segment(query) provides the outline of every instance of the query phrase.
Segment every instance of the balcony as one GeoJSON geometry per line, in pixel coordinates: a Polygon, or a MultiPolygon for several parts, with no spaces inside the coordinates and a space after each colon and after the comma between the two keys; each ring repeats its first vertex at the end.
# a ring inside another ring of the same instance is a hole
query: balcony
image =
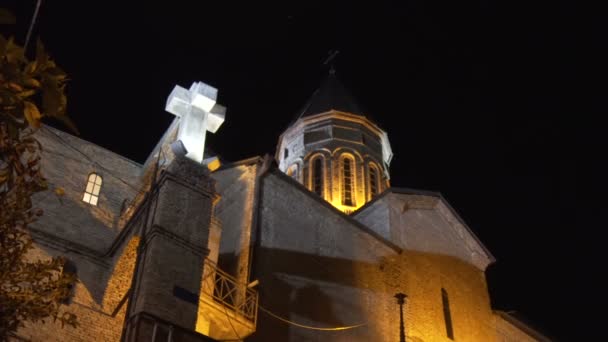
{"type": "Polygon", "coordinates": [[[242,339],[252,334],[256,329],[258,302],[258,294],[255,290],[248,288],[246,284],[240,283],[233,277],[220,269],[211,261],[207,259],[204,264],[204,269],[199,298],[198,317],[196,327],[196,331],[217,340],[242,339]]]}
{"type": "Polygon", "coordinates": [[[140,342],[211,342],[215,340],[208,337],[188,329],[183,328],[159,318],[153,315],[145,313],[138,313],[129,320],[124,338],[125,341],[140,342]]]}

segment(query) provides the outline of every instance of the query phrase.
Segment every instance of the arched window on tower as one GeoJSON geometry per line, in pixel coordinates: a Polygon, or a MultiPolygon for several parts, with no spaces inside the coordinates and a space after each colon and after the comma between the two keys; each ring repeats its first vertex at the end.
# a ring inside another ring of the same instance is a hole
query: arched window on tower
{"type": "Polygon", "coordinates": [[[354,159],[347,155],[342,157],[342,193],[342,204],[348,206],[355,206],[354,179],[355,181],[354,168],[354,159]]]}
{"type": "Polygon", "coordinates": [[[318,195],[322,197],[324,196],[324,162],[323,157],[318,156],[313,159],[312,164],[312,170],[311,181],[312,191],[318,195]]]}
{"type": "Polygon", "coordinates": [[[296,180],[298,180],[298,165],[296,164],[292,164],[287,170],[286,174],[290,177],[296,180]]]}
{"type": "Polygon", "coordinates": [[[376,165],[370,162],[369,167],[369,187],[371,198],[375,197],[380,191],[379,171],[376,165]]]}
{"type": "Polygon", "coordinates": [[[102,183],[102,177],[95,173],[91,173],[89,176],[83,197],[83,201],[92,205],[97,205],[100,191],[102,183]]]}

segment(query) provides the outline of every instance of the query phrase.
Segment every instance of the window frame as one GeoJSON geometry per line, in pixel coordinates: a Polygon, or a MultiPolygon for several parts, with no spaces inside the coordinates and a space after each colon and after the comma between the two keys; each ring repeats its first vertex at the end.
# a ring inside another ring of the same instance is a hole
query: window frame
{"type": "Polygon", "coordinates": [[[340,157],[340,184],[341,204],[348,207],[356,207],[356,161],[353,155],[347,153],[343,153],[340,157]],[[350,176],[348,176],[349,180],[347,183],[346,168],[346,160],[348,160],[350,176]],[[350,193],[349,199],[347,199],[347,193],[350,193]]]}
{"type": "Polygon", "coordinates": [[[310,158],[310,191],[318,195],[323,198],[325,197],[325,157],[321,154],[317,154],[310,158]],[[320,182],[320,187],[318,190],[317,187],[318,183],[316,181],[317,178],[320,182]],[[320,170],[317,170],[317,162],[321,163],[320,164],[320,170]]]}
{"type": "Polygon", "coordinates": [[[376,196],[381,192],[380,171],[380,170],[376,163],[372,162],[371,161],[368,165],[368,183],[370,196],[370,200],[374,198],[376,196]],[[375,182],[375,192],[372,185],[372,180],[376,181],[375,182]],[[375,175],[372,174],[372,170],[374,174],[375,172],[375,175]]]}
{"type": "Polygon", "coordinates": [[[93,172],[87,176],[87,181],[82,199],[82,201],[93,206],[97,206],[99,202],[99,198],[101,190],[103,183],[103,177],[97,173],[93,172]]]}

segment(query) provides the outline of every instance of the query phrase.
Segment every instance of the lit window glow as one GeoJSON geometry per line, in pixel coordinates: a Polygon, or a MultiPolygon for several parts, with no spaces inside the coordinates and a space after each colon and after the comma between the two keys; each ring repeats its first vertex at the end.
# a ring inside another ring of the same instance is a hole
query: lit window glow
{"type": "Polygon", "coordinates": [[[355,206],[354,197],[354,166],[353,160],[349,157],[344,157],[342,160],[342,204],[346,206],[355,206]]]}
{"type": "Polygon", "coordinates": [[[97,205],[100,191],[102,183],[102,177],[95,173],[91,173],[88,178],[88,179],[84,195],[82,200],[85,202],[95,206],[97,205]]]}

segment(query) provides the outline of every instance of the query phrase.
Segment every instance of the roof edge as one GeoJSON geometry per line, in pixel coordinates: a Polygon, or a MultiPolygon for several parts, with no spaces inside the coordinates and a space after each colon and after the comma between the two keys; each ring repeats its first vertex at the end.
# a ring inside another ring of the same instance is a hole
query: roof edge
{"type": "Polygon", "coordinates": [[[352,215],[356,215],[372,205],[382,198],[391,193],[400,194],[429,196],[436,197],[442,201],[458,221],[458,222],[464,226],[467,231],[480,246],[490,261],[488,266],[496,262],[496,259],[490,251],[456,211],[450,204],[444,196],[439,192],[409,188],[391,187],[386,190],[364,205],[356,210],[352,215]]]}
{"type": "Polygon", "coordinates": [[[380,235],[368,227],[359,222],[352,217],[339,210],[320,197],[310,192],[306,187],[279,170],[274,162],[265,173],[260,176],[265,177],[271,173],[288,182],[295,186],[299,190],[309,197],[313,199],[327,208],[328,208],[335,214],[340,216],[353,225],[382,243],[393,250],[398,253],[402,253],[403,249],[380,235]]]}
{"type": "Polygon", "coordinates": [[[264,160],[262,156],[255,156],[228,163],[222,164],[218,169],[213,172],[217,172],[236,167],[243,165],[250,165],[260,163],[264,160]]]}
{"type": "Polygon", "coordinates": [[[541,342],[551,342],[552,340],[525,322],[504,311],[493,309],[493,313],[506,321],[512,324],[525,333],[532,337],[537,339],[541,342]]]}

